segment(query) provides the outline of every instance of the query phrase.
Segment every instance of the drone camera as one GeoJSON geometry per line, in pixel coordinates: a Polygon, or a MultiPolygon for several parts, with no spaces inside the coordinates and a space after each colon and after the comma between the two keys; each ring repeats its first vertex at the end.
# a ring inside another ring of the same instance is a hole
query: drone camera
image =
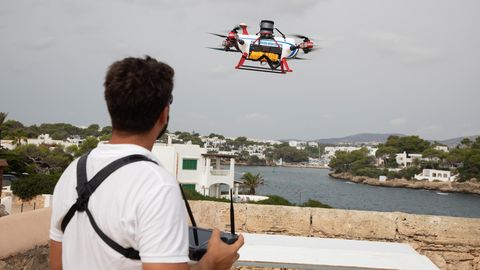
{"type": "Polygon", "coordinates": [[[260,35],[263,36],[273,36],[274,26],[274,22],[270,20],[262,20],[260,23],[260,35]]]}

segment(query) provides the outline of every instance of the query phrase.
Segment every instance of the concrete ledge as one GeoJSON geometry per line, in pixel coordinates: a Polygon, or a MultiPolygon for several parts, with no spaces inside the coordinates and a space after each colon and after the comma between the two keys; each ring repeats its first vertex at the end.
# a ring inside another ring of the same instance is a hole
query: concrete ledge
{"type": "Polygon", "coordinates": [[[49,239],[49,229],[51,213],[51,207],[18,214],[10,215],[0,218],[0,231],[1,235],[0,244],[0,259],[19,253],[24,252],[38,246],[47,244],[49,239]]]}
{"type": "MultiPolygon", "coordinates": [[[[419,253],[425,255],[430,259],[441,269],[455,269],[476,270],[480,269],[480,219],[451,217],[414,215],[397,212],[388,213],[378,212],[332,209],[304,208],[289,206],[277,206],[246,204],[235,204],[235,218],[238,232],[306,236],[404,243],[408,243],[419,253]]],[[[51,208],[46,208],[19,214],[15,214],[0,218],[0,259],[29,250],[48,243],[51,208]]],[[[202,201],[189,201],[199,226],[209,228],[216,227],[227,232],[230,228],[229,209],[229,204],[225,203],[202,201]]]]}

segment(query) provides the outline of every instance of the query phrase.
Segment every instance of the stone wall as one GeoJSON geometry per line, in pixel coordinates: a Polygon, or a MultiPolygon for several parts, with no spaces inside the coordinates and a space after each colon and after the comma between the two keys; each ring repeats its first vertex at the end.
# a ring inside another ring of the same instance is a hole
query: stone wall
{"type": "MultiPolygon", "coordinates": [[[[307,208],[245,204],[236,204],[235,209],[236,226],[238,231],[253,233],[278,234],[321,237],[408,243],[420,253],[427,256],[441,269],[471,269],[480,270],[480,219],[417,215],[408,214],[397,212],[377,212],[331,209],[307,208]]],[[[229,230],[229,203],[194,201],[191,205],[199,227],[217,227],[224,230],[229,230]]]]}
{"type": "MultiPolygon", "coordinates": [[[[235,214],[237,231],[242,232],[291,235],[395,242],[408,243],[420,253],[426,255],[442,270],[453,269],[480,270],[480,219],[417,215],[408,214],[397,212],[377,212],[331,209],[308,208],[246,204],[235,204],[235,214]]],[[[0,218],[0,232],[2,232],[2,240],[0,246],[0,269],[21,269],[35,262],[40,262],[45,265],[47,254],[45,246],[38,248],[34,247],[45,245],[48,240],[48,233],[50,208],[0,218]],[[7,247],[4,243],[9,243],[7,247]]],[[[202,201],[190,201],[198,226],[205,227],[216,227],[223,230],[229,230],[229,204],[225,203],[202,201]]],[[[24,268],[27,269],[45,269],[47,268],[24,268]]]]}

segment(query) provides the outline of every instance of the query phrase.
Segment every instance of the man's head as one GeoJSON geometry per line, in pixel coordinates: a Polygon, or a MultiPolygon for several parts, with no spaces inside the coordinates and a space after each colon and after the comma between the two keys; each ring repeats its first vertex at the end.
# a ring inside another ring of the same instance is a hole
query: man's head
{"type": "Polygon", "coordinates": [[[111,118],[113,129],[120,131],[132,133],[144,133],[150,131],[159,119],[162,112],[171,102],[173,97],[172,95],[174,70],[168,65],[148,56],[144,59],[130,57],[114,63],[109,67],[104,83],[105,91],[105,97],[111,118]]]}

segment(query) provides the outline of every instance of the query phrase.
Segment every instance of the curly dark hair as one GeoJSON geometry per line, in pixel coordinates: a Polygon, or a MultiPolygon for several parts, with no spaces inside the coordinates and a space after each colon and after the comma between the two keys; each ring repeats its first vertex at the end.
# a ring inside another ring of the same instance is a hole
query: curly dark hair
{"type": "Polygon", "coordinates": [[[129,57],[113,63],[109,68],[104,82],[105,92],[104,93],[112,123],[113,129],[135,133],[141,133],[149,131],[154,125],[163,110],[171,102],[172,97],[174,70],[168,65],[146,55],[145,59],[129,57]]]}

